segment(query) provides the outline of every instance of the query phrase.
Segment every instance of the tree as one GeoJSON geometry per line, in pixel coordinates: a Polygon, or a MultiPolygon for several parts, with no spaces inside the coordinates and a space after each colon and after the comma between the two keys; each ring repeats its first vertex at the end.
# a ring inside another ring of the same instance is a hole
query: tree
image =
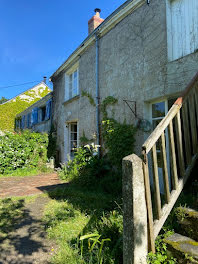
{"type": "Polygon", "coordinates": [[[8,101],[9,99],[4,98],[6,97],[2,97],[0,100],[0,104],[2,104],[8,101]]]}

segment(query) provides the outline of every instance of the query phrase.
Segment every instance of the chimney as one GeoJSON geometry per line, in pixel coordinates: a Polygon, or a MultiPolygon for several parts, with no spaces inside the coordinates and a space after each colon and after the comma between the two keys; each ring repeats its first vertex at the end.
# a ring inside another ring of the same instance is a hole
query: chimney
{"type": "Polygon", "coordinates": [[[43,81],[46,85],[46,81],[47,77],[45,75],[43,78],[43,81]]]}
{"type": "Polygon", "coordinates": [[[89,34],[97,28],[104,20],[105,19],[100,18],[100,15],[101,9],[97,8],[94,10],[95,14],[88,22],[88,32],[89,34]]]}

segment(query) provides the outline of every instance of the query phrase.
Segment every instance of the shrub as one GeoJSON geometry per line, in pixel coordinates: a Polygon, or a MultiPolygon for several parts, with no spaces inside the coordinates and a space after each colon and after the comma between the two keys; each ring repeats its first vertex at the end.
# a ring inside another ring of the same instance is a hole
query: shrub
{"type": "Polygon", "coordinates": [[[78,148],[75,154],[75,155],[74,159],[67,162],[67,164],[62,164],[62,168],[60,172],[59,173],[60,178],[64,180],[73,180],[79,177],[80,174],[85,167],[91,162],[92,162],[94,156],[95,156],[96,151],[96,147],[93,143],[92,145],[88,145],[78,148]]]}
{"type": "Polygon", "coordinates": [[[130,125],[125,123],[121,124],[115,120],[114,119],[110,119],[108,120],[104,120],[103,123],[103,135],[105,146],[107,150],[107,155],[112,164],[116,166],[117,168],[121,168],[122,163],[122,159],[126,156],[133,153],[134,151],[135,140],[135,136],[136,130],[133,125],[130,125]]]}
{"type": "Polygon", "coordinates": [[[23,133],[7,133],[3,136],[0,136],[0,174],[8,174],[13,172],[17,169],[22,168],[26,168],[30,167],[32,168],[37,167],[41,167],[47,160],[48,135],[46,134],[33,133],[28,131],[24,131],[23,133]]]}

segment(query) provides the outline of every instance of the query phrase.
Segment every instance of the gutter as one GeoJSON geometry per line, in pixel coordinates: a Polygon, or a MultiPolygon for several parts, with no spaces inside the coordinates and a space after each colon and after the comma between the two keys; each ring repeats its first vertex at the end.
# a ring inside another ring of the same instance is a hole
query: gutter
{"type": "Polygon", "coordinates": [[[128,15],[144,4],[145,4],[145,0],[128,0],[117,9],[109,16],[84,40],[81,44],[68,58],[53,74],[50,78],[52,82],[61,72],[62,72],[68,68],[75,61],[91,44],[95,42],[95,35],[97,31],[100,31],[100,35],[101,37],[111,30],[114,27],[122,20],[128,15]]]}

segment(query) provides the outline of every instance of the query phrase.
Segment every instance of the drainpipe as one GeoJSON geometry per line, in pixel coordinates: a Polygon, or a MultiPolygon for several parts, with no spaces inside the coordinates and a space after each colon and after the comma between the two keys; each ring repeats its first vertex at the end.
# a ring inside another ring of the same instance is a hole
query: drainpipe
{"type": "MultiPolygon", "coordinates": [[[[100,123],[99,125],[100,120],[99,105],[100,101],[99,103],[99,37],[97,32],[95,33],[96,43],[95,41],[96,49],[96,124],[97,142],[98,147],[100,145],[100,123]]],[[[98,154],[99,157],[100,155],[100,149],[99,147],[97,148],[98,154]]]]}

